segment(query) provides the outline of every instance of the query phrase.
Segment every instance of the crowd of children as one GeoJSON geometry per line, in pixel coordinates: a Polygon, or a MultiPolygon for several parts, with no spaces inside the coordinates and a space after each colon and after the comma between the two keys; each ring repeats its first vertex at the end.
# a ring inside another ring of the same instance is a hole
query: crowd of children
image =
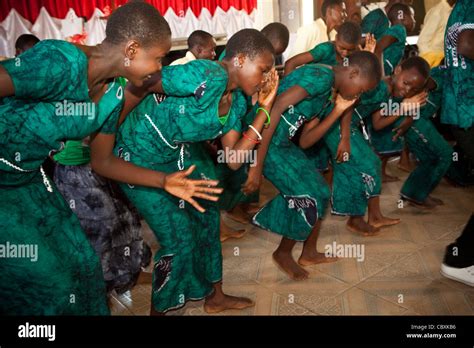
{"type": "MultiPolygon", "coordinates": [[[[146,276],[143,270],[151,260],[151,251],[141,235],[140,218],[147,223],[160,245],[153,262],[151,315],[160,315],[183,306],[189,300],[205,299],[204,308],[208,314],[255,305],[250,299],[225,294],[222,289],[222,240],[245,237],[243,231],[234,231],[221,220],[223,210],[235,219],[281,235],[281,242],[273,254],[274,263],[294,281],[309,278],[306,266],[338,259],[318,252],[317,243],[327,212],[348,217],[347,230],[366,237],[381,234],[384,228],[400,223],[400,219],[383,215],[379,204],[384,182],[396,180],[384,171],[389,156],[399,155],[405,146],[418,162],[401,188],[400,198],[421,209],[434,209],[444,202],[430,195],[447,172],[457,170],[453,149],[430,120],[440,113],[442,123],[449,124],[465,158],[473,162],[473,58],[474,4],[468,0],[458,0],[448,23],[444,64],[433,68],[421,57],[404,58],[406,36],[416,26],[411,1],[389,0],[385,8],[371,11],[360,24],[345,20],[342,0],[325,0],[317,43],[285,62],[281,77],[275,67],[289,43],[289,31],[282,23],[271,23],[260,31],[245,28],[231,37],[218,61],[213,35],[200,30],[190,34],[186,56],[163,68],[161,62],[171,48],[171,30],[156,8],[143,2],[130,2],[116,9],[108,19],[105,41],[93,47],[56,40],[37,41],[34,37],[22,37],[15,59],[0,61],[0,244],[37,245],[40,255],[36,263],[24,258],[2,258],[0,272],[6,281],[0,282],[0,312],[7,314],[48,315],[108,315],[107,292],[125,292],[146,276]],[[263,176],[274,185],[279,194],[262,206],[257,205],[263,176]],[[298,241],[303,243],[302,253],[296,261],[291,252],[298,241]],[[54,161],[54,180],[43,165],[47,158],[54,161]],[[243,162],[238,154],[248,154],[243,162]],[[329,41],[333,29],[338,33],[329,41]]],[[[458,270],[473,267],[471,237],[465,234],[448,249],[443,271],[448,277],[466,278],[458,270]],[[461,262],[448,252],[455,247],[466,251],[461,262]]]]}

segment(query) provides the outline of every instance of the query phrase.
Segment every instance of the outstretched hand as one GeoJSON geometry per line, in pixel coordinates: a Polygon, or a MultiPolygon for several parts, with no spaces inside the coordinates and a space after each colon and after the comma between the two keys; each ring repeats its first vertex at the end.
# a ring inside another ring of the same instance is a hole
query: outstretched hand
{"type": "Polygon", "coordinates": [[[201,213],[205,212],[205,209],[194,200],[193,197],[212,201],[216,201],[219,199],[218,194],[222,193],[223,189],[214,187],[218,185],[218,181],[214,180],[197,180],[186,178],[195,170],[196,166],[194,164],[185,171],[176,172],[166,175],[164,182],[164,190],[173,195],[184,200],[189,203],[201,213]]]}

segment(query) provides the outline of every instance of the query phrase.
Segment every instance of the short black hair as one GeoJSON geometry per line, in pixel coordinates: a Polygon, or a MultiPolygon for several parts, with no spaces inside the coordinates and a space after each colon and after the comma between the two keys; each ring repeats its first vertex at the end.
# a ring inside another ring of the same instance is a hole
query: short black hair
{"type": "Polygon", "coordinates": [[[106,41],[115,44],[120,44],[132,39],[135,40],[145,47],[149,47],[153,43],[168,40],[171,36],[171,31],[169,25],[156,8],[151,5],[141,1],[131,1],[121,6],[112,12],[108,20],[106,28],[106,41]]]}
{"type": "Polygon", "coordinates": [[[328,9],[335,6],[340,5],[338,6],[343,6],[343,0],[324,0],[321,7],[321,16],[324,17],[325,17],[328,9]]]}
{"type": "Polygon", "coordinates": [[[391,23],[395,22],[400,19],[398,15],[403,14],[403,16],[411,16],[412,14],[410,6],[407,5],[402,3],[397,3],[392,6],[387,14],[388,17],[391,23]]]}
{"type": "Polygon", "coordinates": [[[288,29],[283,23],[274,22],[265,26],[261,31],[261,32],[271,43],[275,48],[279,44],[286,49],[287,45],[288,47],[290,33],[288,29]]]}
{"type": "Polygon", "coordinates": [[[349,44],[358,44],[360,43],[361,35],[362,35],[361,31],[361,27],[357,23],[349,21],[346,21],[338,28],[337,33],[338,38],[342,39],[345,42],[349,44]]]}
{"type": "Polygon", "coordinates": [[[197,30],[193,32],[192,32],[188,38],[187,40],[188,48],[190,49],[196,46],[205,46],[209,41],[213,39],[213,36],[209,33],[205,31],[201,30],[197,30]]]}
{"type": "Polygon", "coordinates": [[[21,34],[17,39],[15,43],[15,48],[22,51],[32,47],[39,42],[40,42],[40,39],[34,35],[30,34],[21,34]]]}
{"type": "Polygon", "coordinates": [[[258,55],[266,51],[270,52],[271,54],[276,55],[273,47],[269,40],[259,31],[255,29],[242,29],[233,35],[229,40],[226,46],[226,50],[225,59],[230,59],[241,53],[245,55],[251,59],[254,59],[258,55]]]}
{"type": "Polygon", "coordinates": [[[426,79],[430,76],[430,67],[427,61],[421,57],[417,56],[415,56],[407,59],[400,64],[402,70],[407,70],[414,69],[422,76],[426,79]]]}
{"type": "Polygon", "coordinates": [[[380,62],[376,55],[370,52],[366,51],[356,51],[347,57],[349,66],[354,66],[358,67],[360,72],[363,77],[371,79],[377,82],[381,80],[382,76],[382,67],[380,62]]]}

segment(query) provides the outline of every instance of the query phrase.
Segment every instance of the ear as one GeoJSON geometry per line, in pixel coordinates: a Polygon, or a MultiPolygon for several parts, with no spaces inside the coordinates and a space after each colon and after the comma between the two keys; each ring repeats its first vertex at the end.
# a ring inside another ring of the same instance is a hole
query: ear
{"type": "Polygon", "coordinates": [[[354,79],[360,76],[360,69],[357,67],[351,67],[349,73],[349,77],[350,79],[354,79]]]}
{"type": "Polygon", "coordinates": [[[242,67],[246,60],[246,56],[244,54],[240,53],[236,56],[239,67],[242,67]]]}
{"type": "Polygon", "coordinates": [[[394,71],[394,75],[399,75],[402,71],[402,69],[400,65],[397,65],[397,66],[394,71]]]}
{"type": "Polygon", "coordinates": [[[135,57],[140,46],[138,42],[134,40],[129,40],[131,41],[128,41],[125,47],[125,57],[129,59],[129,60],[133,60],[135,57]]]}

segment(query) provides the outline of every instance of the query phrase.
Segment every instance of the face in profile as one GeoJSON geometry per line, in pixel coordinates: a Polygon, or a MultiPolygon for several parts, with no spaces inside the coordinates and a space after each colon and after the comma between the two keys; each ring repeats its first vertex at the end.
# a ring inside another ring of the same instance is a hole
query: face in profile
{"type": "Polygon", "coordinates": [[[145,80],[147,80],[149,77],[162,69],[162,65],[161,60],[169,51],[171,47],[171,39],[149,47],[142,47],[135,43],[128,44],[126,49],[132,53],[129,53],[130,58],[125,60],[125,77],[134,85],[138,87],[142,86],[145,80]]]}
{"type": "Polygon", "coordinates": [[[272,53],[268,51],[265,51],[251,59],[246,56],[238,56],[233,59],[233,62],[239,61],[243,68],[238,68],[238,81],[239,87],[243,90],[245,94],[249,96],[253,95],[261,90],[265,82],[269,72],[271,71],[274,65],[274,57],[272,53]]]}
{"type": "Polygon", "coordinates": [[[216,52],[215,51],[216,47],[216,43],[214,39],[211,39],[207,41],[205,45],[198,46],[197,53],[197,59],[201,59],[214,60],[216,56],[216,52]]]}

